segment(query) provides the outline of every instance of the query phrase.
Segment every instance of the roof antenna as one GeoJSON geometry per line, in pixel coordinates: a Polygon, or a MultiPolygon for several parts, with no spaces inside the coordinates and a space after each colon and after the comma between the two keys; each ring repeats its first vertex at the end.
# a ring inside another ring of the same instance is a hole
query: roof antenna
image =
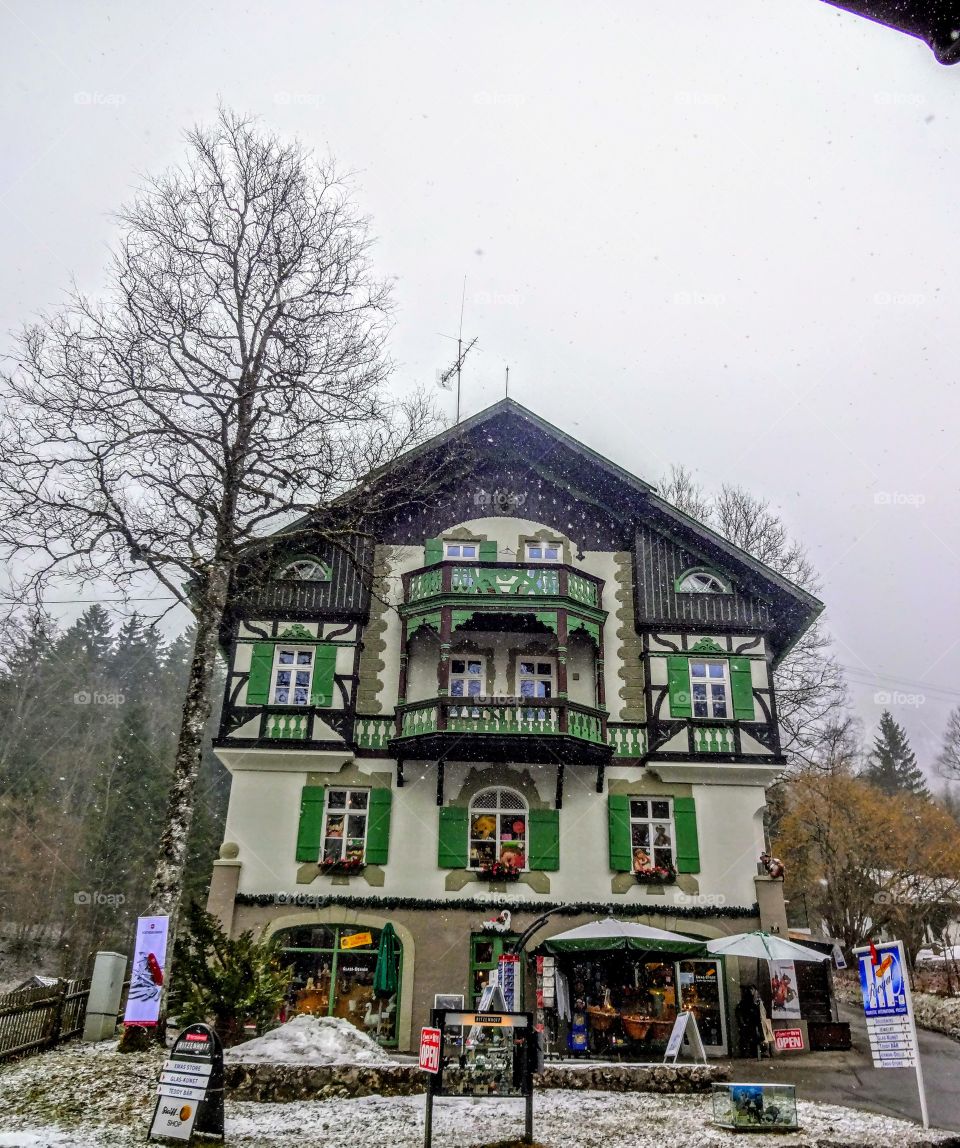
{"type": "Polygon", "coordinates": [[[505,368],[505,398],[509,398],[509,375],[510,369],[508,364],[505,368]]]}
{"type": "Polygon", "coordinates": [[[474,337],[466,347],[463,346],[463,335],[462,330],[467,276],[465,274],[462,293],[459,334],[457,338],[458,346],[457,360],[445,371],[438,372],[437,383],[442,389],[448,389],[450,380],[455,374],[456,378],[456,413],[455,422],[459,423],[460,417],[461,395],[461,375],[463,363],[468,353],[478,341],[478,337],[474,337]]]}

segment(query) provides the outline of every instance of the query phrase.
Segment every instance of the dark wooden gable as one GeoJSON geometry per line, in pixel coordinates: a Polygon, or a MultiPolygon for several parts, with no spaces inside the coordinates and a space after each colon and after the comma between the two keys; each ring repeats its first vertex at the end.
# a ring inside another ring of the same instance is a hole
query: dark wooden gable
{"type": "Polygon", "coordinates": [[[637,621],[643,625],[678,624],[698,626],[737,627],[766,630],[773,624],[774,614],[771,599],[749,591],[740,584],[737,576],[702,551],[683,544],[659,530],[650,521],[643,521],[637,527],[634,539],[635,605],[637,621]],[[693,568],[709,568],[721,574],[730,585],[731,594],[679,593],[675,587],[677,578],[693,568]]]}

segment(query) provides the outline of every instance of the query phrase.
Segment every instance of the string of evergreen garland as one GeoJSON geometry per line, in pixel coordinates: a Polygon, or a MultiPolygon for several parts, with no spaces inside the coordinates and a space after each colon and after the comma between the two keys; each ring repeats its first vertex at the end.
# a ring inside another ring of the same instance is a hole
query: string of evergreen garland
{"type": "Polygon", "coordinates": [[[538,913],[557,908],[560,915],[599,914],[610,915],[613,910],[618,917],[663,916],[693,920],[711,918],[747,919],[760,917],[757,902],[750,906],[656,906],[633,903],[618,905],[607,902],[588,902],[568,903],[553,901],[510,900],[482,901],[467,898],[445,899],[429,899],[409,897],[343,896],[302,893],[274,893],[248,894],[238,893],[235,897],[235,904],[249,906],[268,906],[319,909],[334,906],[356,909],[402,910],[411,909],[432,911],[443,910],[465,910],[479,912],[501,911],[538,913]]]}

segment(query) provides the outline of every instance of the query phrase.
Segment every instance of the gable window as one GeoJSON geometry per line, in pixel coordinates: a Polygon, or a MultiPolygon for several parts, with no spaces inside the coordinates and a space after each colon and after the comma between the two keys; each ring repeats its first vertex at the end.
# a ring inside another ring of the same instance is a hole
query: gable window
{"type": "Polygon", "coordinates": [[[690,678],[692,709],[692,716],[696,718],[730,718],[728,664],[726,660],[706,661],[691,660],[690,665],[690,678]]]}
{"type": "Polygon", "coordinates": [[[629,798],[629,813],[633,872],[640,872],[655,867],[674,868],[674,843],[675,839],[671,799],[629,798]]]}
{"type": "Polygon", "coordinates": [[[562,546],[560,542],[529,542],[525,544],[526,559],[530,561],[547,562],[562,562],[562,546]]]}
{"type": "Polygon", "coordinates": [[[310,701],[314,656],[314,650],[280,645],[276,648],[271,699],[274,704],[308,705],[310,701]]]}
{"type": "Polygon", "coordinates": [[[503,788],[491,788],[476,794],[469,804],[469,869],[481,869],[498,862],[516,869],[526,869],[528,814],[526,800],[515,791],[503,788]]]}
{"type": "Polygon", "coordinates": [[[689,593],[718,593],[723,594],[731,592],[728,584],[718,575],[710,570],[689,570],[676,580],[675,588],[678,592],[689,593]]]}
{"type": "Polygon", "coordinates": [[[307,558],[301,558],[290,562],[281,569],[278,576],[280,579],[310,581],[330,581],[330,575],[328,567],[318,560],[307,558]]]}
{"type": "Polygon", "coordinates": [[[456,559],[462,558],[477,559],[479,556],[479,545],[475,542],[444,542],[444,557],[456,559]]]}
{"type": "Polygon", "coordinates": [[[555,669],[554,658],[538,658],[534,660],[520,660],[518,666],[518,695],[523,698],[550,698],[554,696],[555,669]]]}
{"type": "Polygon", "coordinates": [[[347,789],[331,789],[327,791],[324,825],[322,861],[328,863],[344,860],[363,861],[366,843],[369,799],[369,790],[347,789]]]}

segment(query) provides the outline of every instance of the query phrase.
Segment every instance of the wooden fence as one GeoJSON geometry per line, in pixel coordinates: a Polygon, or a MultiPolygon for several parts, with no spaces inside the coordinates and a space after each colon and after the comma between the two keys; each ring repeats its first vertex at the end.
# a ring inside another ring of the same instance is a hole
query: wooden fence
{"type": "Polygon", "coordinates": [[[60,980],[54,986],[25,989],[0,996],[0,1061],[26,1053],[52,1047],[82,1033],[90,984],[90,980],[60,980]]]}

